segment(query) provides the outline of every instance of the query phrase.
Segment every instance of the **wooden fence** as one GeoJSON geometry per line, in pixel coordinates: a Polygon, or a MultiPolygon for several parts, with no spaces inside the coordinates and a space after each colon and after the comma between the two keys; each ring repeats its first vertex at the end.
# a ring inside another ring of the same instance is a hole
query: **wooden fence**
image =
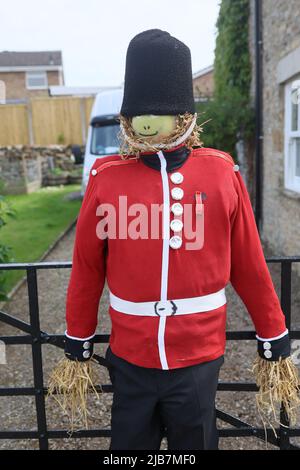
{"type": "Polygon", "coordinates": [[[47,97],[45,98],[33,98],[25,104],[14,104],[0,105],[0,146],[16,145],[23,144],[38,145],[67,144],[85,144],[90,115],[94,97],[47,97]]]}

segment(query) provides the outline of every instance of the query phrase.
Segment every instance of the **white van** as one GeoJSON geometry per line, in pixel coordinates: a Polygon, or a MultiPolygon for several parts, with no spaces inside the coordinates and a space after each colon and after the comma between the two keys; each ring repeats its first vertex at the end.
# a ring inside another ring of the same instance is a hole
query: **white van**
{"type": "Polygon", "coordinates": [[[115,154],[119,152],[119,146],[118,135],[120,128],[117,118],[119,114],[123,98],[123,89],[115,89],[117,90],[104,91],[97,94],[92,108],[86,146],[85,150],[83,172],[82,187],[82,195],[84,194],[88,181],[90,171],[96,159],[110,155],[115,154]]]}

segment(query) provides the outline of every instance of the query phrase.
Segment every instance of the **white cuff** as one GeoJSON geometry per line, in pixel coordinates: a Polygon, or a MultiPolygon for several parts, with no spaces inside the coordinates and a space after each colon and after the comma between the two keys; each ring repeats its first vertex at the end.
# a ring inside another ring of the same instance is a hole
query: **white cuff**
{"type": "Polygon", "coordinates": [[[257,339],[261,341],[272,341],[280,339],[285,336],[289,333],[288,329],[286,329],[285,332],[275,337],[269,338],[262,338],[257,335],[256,336],[257,339]]]}

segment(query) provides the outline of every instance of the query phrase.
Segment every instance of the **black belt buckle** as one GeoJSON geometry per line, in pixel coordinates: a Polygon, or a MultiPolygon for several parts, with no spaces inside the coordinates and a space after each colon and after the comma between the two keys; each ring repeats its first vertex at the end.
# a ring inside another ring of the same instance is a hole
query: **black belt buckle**
{"type": "Polygon", "coordinates": [[[178,308],[173,300],[168,300],[166,301],[159,301],[155,303],[154,308],[155,314],[161,317],[174,316],[178,308]]]}

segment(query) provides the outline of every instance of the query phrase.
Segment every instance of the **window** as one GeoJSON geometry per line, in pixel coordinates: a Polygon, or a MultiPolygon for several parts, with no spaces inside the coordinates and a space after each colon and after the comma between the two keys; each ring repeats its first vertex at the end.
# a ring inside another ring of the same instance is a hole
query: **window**
{"type": "Polygon", "coordinates": [[[95,155],[105,155],[114,154],[119,152],[119,147],[118,134],[120,130],[120,125],[116,122],[107,124],[103,123],[97,123],[93,124],[91,144],[91,153],[95,155]]]}
{"type": "Polygon", "coordinates": [[[4,81],[2,80],[0,80],[0,104],[5,104],[6,100],[6,86],[4,81]]]}
{"type": "Polygon", "coordinates": [[[285,96],[285,187],[290,190],[300,193],[300,79],[289,83],[286,85],[285,96]]]}
{"type": "Polygon", "coordinates": [[[48,87],[47,74],[46,72],[42,71],[34,71],[30,72],[26,72],[26,83],[27,89],[45,89],[48,87]]]}

